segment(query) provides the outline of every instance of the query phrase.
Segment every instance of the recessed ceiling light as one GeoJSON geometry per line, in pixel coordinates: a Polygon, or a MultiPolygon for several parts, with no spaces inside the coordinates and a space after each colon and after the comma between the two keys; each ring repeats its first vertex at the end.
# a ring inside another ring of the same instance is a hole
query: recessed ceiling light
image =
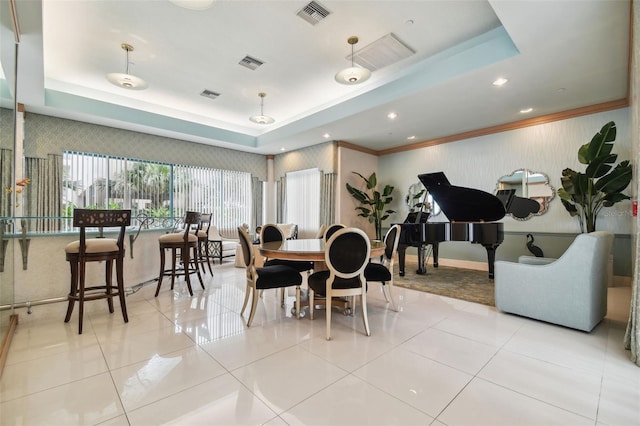
{"type": "Polygon", "coordinates": [[[532,108],[528,107],[530,108],[521,109],[520,112],[521,113],[528,113],[533,111],[533,108],[532,108]]]}
{"type": "Polygon", "coordinates": [[[414,135],[410,135],[412,136],[408,136],[407,139],[409,140],[413,140],[417,137],[414,135]]]}
{"type": "Polygon", "coordinates": [[[327,139],[331,137],[332,136],[328,133],[324,133],[323,136],[326,140],[327,139]]]}
{"type": "Polygon", "coordinates": [[[283,146],[282,148],[281,146],[280,151],[286,151],[286,150],[283,146]]]}
{"type": "Polygon", "coordinates": [[[507,83],[508,81],[508,79],[501,77],[497,79],[491,83],[495,86],[501,86],[507,83]]]}
{"type": "Polygon", "coordinates": [[[391,112],[387,114],[387,117],[392,120],[398,117],[397,113],[393,112],[391,112]]]}

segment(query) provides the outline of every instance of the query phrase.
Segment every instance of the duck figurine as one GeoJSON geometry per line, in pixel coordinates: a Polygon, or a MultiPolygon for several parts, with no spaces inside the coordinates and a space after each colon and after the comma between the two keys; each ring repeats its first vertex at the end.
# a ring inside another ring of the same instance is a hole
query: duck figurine
{"type": "Polygon", "coordinates": [[[526,235],[527,241],[526,245],[528,249],[534,256],[539,257],[544,257],[543,251],[537,246],[533,244],[534,242],[534,238],[532,234],[528,234],[526,235]]]}

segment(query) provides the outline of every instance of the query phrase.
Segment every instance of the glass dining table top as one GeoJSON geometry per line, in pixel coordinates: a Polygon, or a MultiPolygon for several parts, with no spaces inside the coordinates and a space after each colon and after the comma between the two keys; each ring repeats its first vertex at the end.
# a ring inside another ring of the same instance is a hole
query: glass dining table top
{"type": "MultiPolygon", "coordinates": [[[[309,260],[324,260],[324,256],[326,243],[323,239],[316,238],[312,239],[294,239],[281,241],[261,243],[259,247],[260,254],[269,258],[309,260]]],[[[373,257],[382,255],[385,247],[383,242],[379,240],[371,240],[371,256],[373,257]]]]}

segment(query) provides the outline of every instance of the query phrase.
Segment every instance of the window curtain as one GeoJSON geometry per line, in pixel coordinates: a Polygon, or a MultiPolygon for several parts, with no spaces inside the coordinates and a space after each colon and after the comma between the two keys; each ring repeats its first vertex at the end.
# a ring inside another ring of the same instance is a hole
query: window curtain
{"type": "Polygon", "coordinates": [[[330,225],[335,222],[335,207],[336,187],[335,189],[336,181],[336,173],[324,173],[321,178],[320,195],[320,224],[330,225]]]}
{"type": "Polygon", "coordinates": [[[2,191],[2,196],[0,199],[0,216],[5,217],[9,217],[11,214],[11,209],[10,207],[12,198],[12,194],[7,192],[7,188],[13,188],[14,186],[12,181],[13,159],[13,151],[9,149],[0,149],[0,188],[2,191]]]}
{"type": "Polygon", "coordinates": [[[320,223],[320,195],[321,179],[322,173],[316,168],[286,173],[286,215],[286,222],[296,224],[298,228],[298,234],[300,238],[307,238],[316,234],[320,223]]]}
{"type": "Polygon", "coordinates": [[[252,204],[253,208],[251,217],[250,230],[254,230],[257,227],[262,225],[263,209],[263,182],[256,177],[252,177],[251,182],[252,200],[252,204]]]}
{"type": "Polygon", "coordinates": [[[28,222],[28,231],[43,232],[59,231],[61,227],[62,203],[62,155],[49,154],[46,159],[40,158],[25,157],[25,165],[24,176],[29,178],[32,182],[24,190],[22,197],[24,204],[24,216],[35,218],[28,222]]]}
{"type": "Polygon", "coordinates": [[[284,176],[279,179],[276,190],[277,191],[276,198],[277,198],[276,203],[276,223],[285,223],[286,219],[284,216],[286,201],[286,177],[284,176]]]}

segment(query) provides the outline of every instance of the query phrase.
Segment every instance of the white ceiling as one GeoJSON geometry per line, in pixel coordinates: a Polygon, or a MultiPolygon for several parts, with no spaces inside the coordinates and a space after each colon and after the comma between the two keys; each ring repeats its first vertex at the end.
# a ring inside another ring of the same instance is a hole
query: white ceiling
{"type": "MultiPolygon", "coordinates": [[[[342,140],[377,151],[627,97],[629,37],[629,1],[419,1],[318,1],[332,13],[314,26],[295,15],[308,1],[266,1],[217,0],[206,10],[189,10],[166,0],[122,1],[16,0],[20,27],[18,100],[29,111],[257,153],[272,154],[325,142],[324,133],[330,133],[330,140],[342,140]],[[417,53],[410,57],[373,72],[369,81],[351,87],[336,83],[334,73],[350,65],[348,38],[354,35],[360,38],[356,51],[392,32],[417,53]],[[127,90],[108,83],[106,73],[125,71],[125,55],[120,43],[134,45],[129,72],[146,80],[149,88],[139,91],[127,90]],[[263,111],[277,120],[272,125],[257,125],[248,118],[260,112],[259,92],[267,92],[263,111]],[[255,72],[237,64],[247,54],[265,62],[255,72]],[[199,95],[205,88],[221,94],[215,101],[199,95]],[[510,79],[506,86],[496,87],[491,84],[498,76],[510,79]],[[392,110],[399,115],[393,122],[385,117],[392,110]],[[527,106],[534,110],[526,116],[519,111],[527,106]]],[[[5,47],[4,36],[2,62],[5,75],[11,75],[5,47]]],[[[13,87],[10,77],[4,86],[13,87]]],[[[1,25],[7,25],[5,12],[1,25]]]]}

